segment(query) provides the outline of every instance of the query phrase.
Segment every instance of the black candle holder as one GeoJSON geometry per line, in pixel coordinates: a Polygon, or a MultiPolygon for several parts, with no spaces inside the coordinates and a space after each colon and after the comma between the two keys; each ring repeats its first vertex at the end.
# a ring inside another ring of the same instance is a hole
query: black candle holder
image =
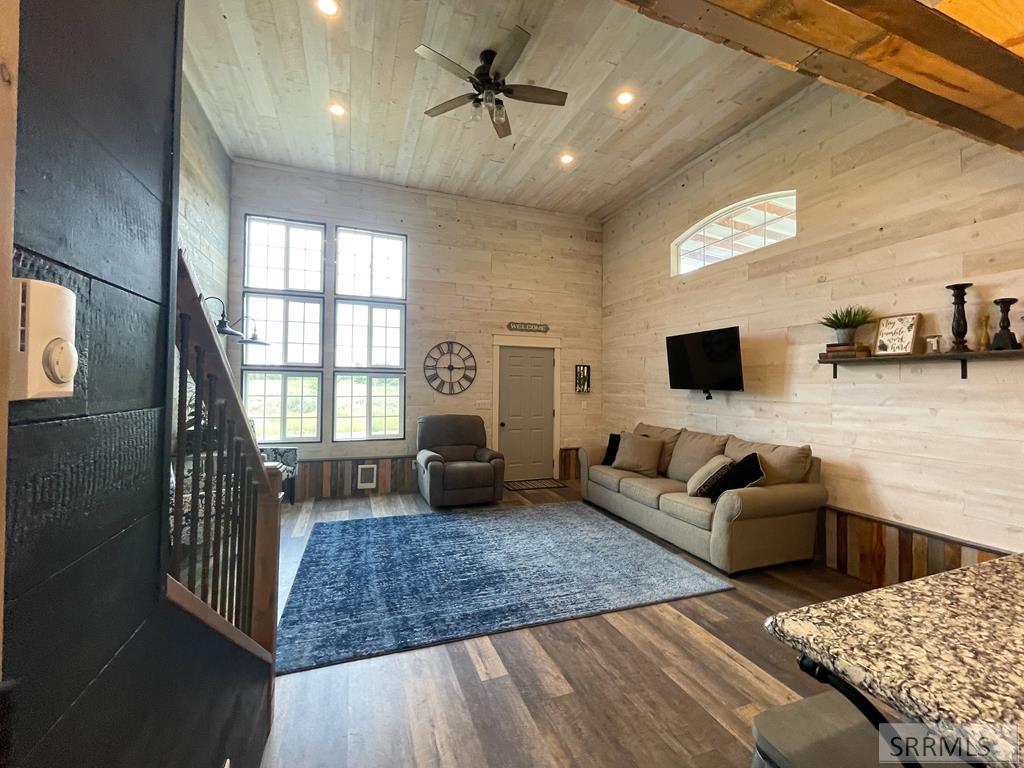
{"type": "Polygon", "coordinates": [[[965,309],[967,288],[973,287],[973,283],[960,283],[946,286],[953,294],[954,313],[952,323],[953,342],[949,352],[967,352],[971,351],[966,342],[968,327],[965,309]]]}
{"type": "Polygon", "coordinates": [[[999,298],[993,302],[1000,310],[999,331],[995,334],[989,347],[990,350],[1020,350],[1022,346],[1011,329],[1009,314],[1011,307],[1018,302],[1018,298],[999,298]]]}

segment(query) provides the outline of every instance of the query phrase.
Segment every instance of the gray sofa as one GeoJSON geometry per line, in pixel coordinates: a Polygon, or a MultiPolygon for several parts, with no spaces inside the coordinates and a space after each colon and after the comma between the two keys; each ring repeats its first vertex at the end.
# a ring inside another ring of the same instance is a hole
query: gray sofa
{"type": "Polygon", "coordinates": [[[418,417],[416,469],[419,489],[424,499],[433,507],[494,502],[502,500],[504,476],[504,456],[486,447],[486,434],[483,418],[473,415],[435,415],[418,417]]]}
{"type": "Polygon", "coordinates": [[[747,442],[731,435],[721,436],[641,425],[634,432],[651,436],[679,434],[680,439],[673,447],[665,443],[671,465],[666,475],[664,458],[655,478],[593,462],[602,460],[581,448],[581,492],[585,499],[729,573],[781,563],[813,558],[818,511],[828,500],[828,492],[820,481],[820,460],[811,455],[809,446],[796,447],[747,442]],[[714,505],[708,498],[691,496],[687,487],[688,473],[715,452],[736,460],[756,451],[765,470],[765,484],[724,492],[714,505]],[[704,453],[687,456],[699,444],[704,453]]]}

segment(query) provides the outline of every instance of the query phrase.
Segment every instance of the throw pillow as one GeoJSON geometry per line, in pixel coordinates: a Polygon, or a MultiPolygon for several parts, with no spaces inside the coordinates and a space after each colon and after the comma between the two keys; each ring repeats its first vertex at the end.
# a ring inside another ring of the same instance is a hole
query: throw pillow
{"type": "Polygon", "coordinates": [[[619,448],[613,464],[613,468],[635,472],[648,477],[656,477],[660,457],[663,445],[662,441],[624,432],[620,436],[619,448]]]}
{"type": "Polygon", "coordinates": [[[706,433],[687,430],[680,434],[671,458],[667,473],[669,478],[682,482],[686,482],[704,465],[714,456],[723,454],[729,436],[706,433]]]}
{"type": "Polygon", "coordinates": [[[650,425],[640,422],[634,430],[634,434],[663,441],[662,453],[659,459],[658,474],[665,475],[668,469],[676,442],[683,430],[650,425]]]}
{"type": "Polygon", "coordinates": [[[723,453],[736,460],[752,452],[758,453],[765,472],[765,485],[802,482],[806,476],[811,464],[812,455],[810,446],[790,446],[751,442],[731,436],[723,453]]]}
{"type": "Polygon", "coordinates": [[[727,456],[719,455],[711,458],[708,462],[695,472],[687,482],[687,491],[690,496],[699,497],[707,497],[709,489],[728,472],[735,462],[727,456]]]}
{"type": "Polygon", "coordinates": [[[732,466],[708,491],[707,497],[712,503],[716,503],[721,494],[727,491],[760,485],[764,482],[765,477],[759,455],[755,453],[750,453],[732,466]]]}
{"type": "Polygon", "coordinates": [[[620,435],[616,433],[609,434],[608,443],[604,456],[604,457],[600,463],[602,465],[612,465],[616,457],[620,442],[620,435]]]}

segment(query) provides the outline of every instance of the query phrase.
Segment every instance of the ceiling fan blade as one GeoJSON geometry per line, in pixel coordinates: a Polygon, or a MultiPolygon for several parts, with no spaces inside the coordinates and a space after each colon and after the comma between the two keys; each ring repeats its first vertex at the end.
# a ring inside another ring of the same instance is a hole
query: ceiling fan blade
{"type": "Polygon", "coordinates": [[[491,66],[491,74],[494,79],[500,81],[505,80],[518,61],[531,38],[530,34],[524,29],[516,25],[512,31],[505,43],[498,51],[497,55],[491,66]]]}
{"type": "Polygon", "coordinates": [[[492,124],[498,137],[503,138],[508,137],[511,133],[511,128],[507,110],[505,112],[505,119],[501,122],[495,120],[494,109],[488,109],[492,124]]]}
{"type": "Polygon", "coordinates": [[[447,57],[432,49],[422,44],[416,47],[415,52],[420,57],[437,65],[448,71],[463,80],[470,82],[474,82],[475,78],[471,72],[447,57]]]}
{"type": "Polygon", "coordinates": [[[478,96],[474,93],[468,93],[449,100],[437,105],[430,109],[426,110],[424,114],[435,117],[457,108],[472,101],[478,96]]]}
{"type": "Polygon", "coordinates": [[[506,86],[502,93],[506,96],[513,99],[527,102],[561,106],[565,105],[568,93],[552,89],[531,85],[512,84],[506,86]]]}

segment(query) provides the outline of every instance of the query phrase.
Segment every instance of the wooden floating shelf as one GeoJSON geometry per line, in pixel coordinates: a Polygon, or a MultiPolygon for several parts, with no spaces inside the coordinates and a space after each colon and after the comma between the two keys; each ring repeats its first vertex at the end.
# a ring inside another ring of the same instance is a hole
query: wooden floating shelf
{"type": "Polygon", "coordinates": [[[984,360],[1007,360],[1024,359],[1024,350],[1001,350],[995,351],[948,352],[944,353],[905,355],[878,356],[831,360],[819,360],[819,365],[831,365],[833,369],[833,379],[837,378],[838,367],[851,365],[855,366],[877,364],[909,363],[959,362],[961,367],[961,379],[967,379],[968,362],[984,360]]]}

